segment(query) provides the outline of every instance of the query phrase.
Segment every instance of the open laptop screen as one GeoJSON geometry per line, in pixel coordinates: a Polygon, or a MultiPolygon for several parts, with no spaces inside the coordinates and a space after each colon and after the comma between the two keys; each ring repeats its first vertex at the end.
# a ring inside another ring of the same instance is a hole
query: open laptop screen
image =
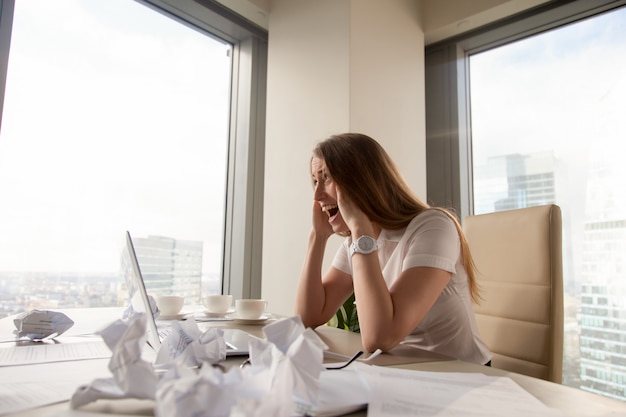
{"type": "MultiPolygon", "coordinates": [[[[149,345],[156,351],[160,348],[162,339],[159,333],[159,329],[153,316],[149,298],[132,239],[130,234],[127,230],[126,237],[127,254],[129,255],[130,267],[126,280],[129,288],[130,301],[134,312],[146,312],[147,320],[147,340],[149,345]]],[[[227,356],[246,355],[249,353],[249,340],[252,336],[242,330],[236,329],[223,329],[224,337],[227,347],[227,356]]]]}
{"type": "Polygon", "coordinates": [[[132,307],[135,312],[140,312],[147,313],[147,340],[149,344],[153,349],[157,350],[160,346],[161,341],[159,337],[157,325],[153,317],[150,302],[143,278],[138,262],[135,249],[129,232],[127,230],[126,235],[127,252],[131,268],[127,272],[129,275],[126,280],[129,288],[130,302],[132,307]]]}

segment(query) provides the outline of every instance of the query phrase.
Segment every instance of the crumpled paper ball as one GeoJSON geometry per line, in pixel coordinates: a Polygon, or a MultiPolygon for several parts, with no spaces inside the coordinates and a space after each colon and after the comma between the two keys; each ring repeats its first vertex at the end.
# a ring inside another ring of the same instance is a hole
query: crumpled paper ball
{"type": "Polygon", "coordinates": [[[318,403],[319,377],[323,369],[323,350],[328,348],[314,331],[304,328],[299,316],[281,319],[264,327],[263,332],[266,339],[250,338],[250,365],[242,368],[235,366],[224,372],[216,368],[203,365],[198,372],[189,372],[179,360],[176,365],[159,383],[156,396],[155,415],[159,417],[175,416],[180,417],[260,417],[273,416],[288,417],[311,414],[318,403]]]}
{"type": "Polygon", "coordinates": [[[155,394],[158,381],[158,377],[152,364],[142,358],[142,351],[146,343],[146,322],[147,318],[145,314],[139,313],[126,320],[118,319],[98,332],[112,352],[108,367],[114,377],[110,378],[99,378],[86,385],[79,386],[73,395],[70,404],[74,409],[99,399],[120,399],[124,398],[155,399],[155,394]]]}
{"type": "Polygon", "coordinates": [[[208,363],[213,364],[221,361],[226,358],[226,344],[223,335],[223,330],[216,328],[210,328],[202,332],[193,317],[191,317],[185,321],[171,323],[172,330],[162,344],[155,363],[161,367],[171,365],[175,362],[191,367],[196,366],[200,366],[204,363],[208,363]]]}
{"type": "Polygon", "coordinates": [[[32,340],[42,340],[48,338],[53,338],[62,334],[74,325],[74,321],[63,313],[59,312],[44,310],[39,310],[35,309],[18,315],[14,320],[14,324],[16,328],[14,332],[17,338],[28,338],[32,340]]]}

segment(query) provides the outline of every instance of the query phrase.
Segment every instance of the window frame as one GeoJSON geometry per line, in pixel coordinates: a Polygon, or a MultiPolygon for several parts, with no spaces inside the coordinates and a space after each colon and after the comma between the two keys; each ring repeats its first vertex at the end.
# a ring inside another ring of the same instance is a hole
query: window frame
{"type": "MultiPolygon", "coordinates": [[[[265,108],[267,61],[267,31],[235,13],[213,0],[134,0],[207,35],[232,44],[232,80],[230,100],[230,121],[228,137],[228,158],[222,275],[222,292],[231,294],[236,298],[257,298],[261,296],[262,237],[265,134],[265,108]]],[[[0,130],[2,117],[15,0],[0,0],[0,130]]]]}
{"type": "Polygon", "coordinates": [[[425,49],[426,120],[427,200],[430,204],[452,208],[461,220],[473,213],[473,185],[472,144],[470,119],[469,62],[470,55],[487,50],[626,5],[626,0],[559,0],[550,2],[461,35],[429,45],[425,49]]]}
{"type": "Polygon", "coordinates": [[[2,123],[3,105],[4,101],[8,63],[12,26],[14,7],[14,0],[0,0],[0,130],[1,132],[2,123]]]}

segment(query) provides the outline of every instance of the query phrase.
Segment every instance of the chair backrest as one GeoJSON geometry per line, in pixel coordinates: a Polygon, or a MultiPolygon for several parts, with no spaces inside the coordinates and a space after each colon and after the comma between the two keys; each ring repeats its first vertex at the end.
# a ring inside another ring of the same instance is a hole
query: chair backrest
{"type": "Polygon", "coordinates": [[[465,217],[463,226],[477,269],[477,280],[482,300],[474,309],[479,330],[483,339],[494,355],[491,366],[559,383],[562,379],[563,337],[562,233],[561,209],[556,204],[465,217]]]}

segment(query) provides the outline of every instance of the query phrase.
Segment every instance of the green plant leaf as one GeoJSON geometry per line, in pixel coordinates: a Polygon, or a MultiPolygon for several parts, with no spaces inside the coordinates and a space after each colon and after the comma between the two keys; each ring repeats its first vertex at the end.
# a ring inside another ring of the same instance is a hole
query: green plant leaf
{"type": "Polygon", "coordinates": [[[360,332],[360,328],[358,320],[358,316],[356,307],[354,294],[352,294],[344,303],[336,313],[334,317],[327,323],[327,325],[353,332],[360,332]]]}

